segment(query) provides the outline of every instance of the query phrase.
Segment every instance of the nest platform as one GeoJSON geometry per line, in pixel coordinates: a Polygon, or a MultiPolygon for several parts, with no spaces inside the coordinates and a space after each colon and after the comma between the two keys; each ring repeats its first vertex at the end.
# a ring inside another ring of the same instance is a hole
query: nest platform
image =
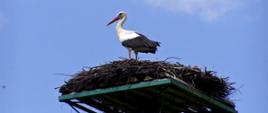
{"type": "Polygon", "coordinates": [[[119,60],[95,67],[84,69],[71,79],[61,86],[60,90],[61,96],[59,97],[59,101],[64,102],[68,104],[75,109],[80,108],[78,109],[91,113],[97,112],[92,107],[107,113],[237,113],[234,103],[228,100],[228,96],[234,89],[231,82],[228,81],[228,78],[220,78],[215,75],[215,72],[201,69],[196,66],[186,66],[179,63],[171,63],[164,61],[146,61],[124,60],[119,60]]]}

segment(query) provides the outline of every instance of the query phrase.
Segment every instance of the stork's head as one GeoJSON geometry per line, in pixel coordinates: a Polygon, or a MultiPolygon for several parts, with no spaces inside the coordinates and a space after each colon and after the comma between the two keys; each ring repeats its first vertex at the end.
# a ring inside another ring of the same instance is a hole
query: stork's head
{"type": "Polygon", "coordinates": [[[127,17],[127,13],[123,11],[121,11],[117,13],[116,17],[111,20],[107,25],[108,26],[113,23],[117,21],[127,17]]]}

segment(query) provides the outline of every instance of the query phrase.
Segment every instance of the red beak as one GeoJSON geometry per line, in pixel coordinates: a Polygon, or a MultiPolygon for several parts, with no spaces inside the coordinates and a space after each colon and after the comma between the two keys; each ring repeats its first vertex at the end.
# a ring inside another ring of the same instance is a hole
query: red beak
{"type": "Polygon", "coordinates": [[[120,19],[118,15],[117,18],[116,16],[113,20],[112,18],[112,22],[111,20],[106,26],[108,26],[116,21],[120,19]]]}

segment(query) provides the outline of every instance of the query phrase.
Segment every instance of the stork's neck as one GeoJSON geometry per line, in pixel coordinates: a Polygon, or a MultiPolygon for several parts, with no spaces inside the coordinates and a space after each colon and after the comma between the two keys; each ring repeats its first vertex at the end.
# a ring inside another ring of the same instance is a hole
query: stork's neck
{"type": "Polygon", "coordinates": [[[125,16],[121,19],[120,19],[116,26],[116,29],[118,33],[125,31],[126,30],[122,28],[122,27],[125,22],[127,17],[125,16]]]}

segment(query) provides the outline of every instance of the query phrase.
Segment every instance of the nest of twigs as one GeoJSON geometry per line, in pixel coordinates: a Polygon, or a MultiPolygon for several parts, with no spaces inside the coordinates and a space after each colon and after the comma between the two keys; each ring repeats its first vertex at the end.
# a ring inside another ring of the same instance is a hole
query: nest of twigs
{"type": "Polygon", "coordinates": [[[84,69],[66,83],[60,87],[60,93],[64,94],[68,94],[74,92],[80,92],[85,90],[89,90],[101,88],[111,87],[120,85],[133,83],[150,80],[158,79],[167,78],[171,76],[184,81],[189,85],[192,86],[210,96],[218,98],[226,98],[234,90],[233,83],[228,81],[228,77],[224,78],[217,77],[213,71],[208,71],[207,69],[203,69],[203,70],[196,66],[186,66],[179,63],[171,63],[164,61],[151,61],[121,60],[117,60],[119,61],[114,61],[100,66],[94,67],[88,69],[84,69]]]}

